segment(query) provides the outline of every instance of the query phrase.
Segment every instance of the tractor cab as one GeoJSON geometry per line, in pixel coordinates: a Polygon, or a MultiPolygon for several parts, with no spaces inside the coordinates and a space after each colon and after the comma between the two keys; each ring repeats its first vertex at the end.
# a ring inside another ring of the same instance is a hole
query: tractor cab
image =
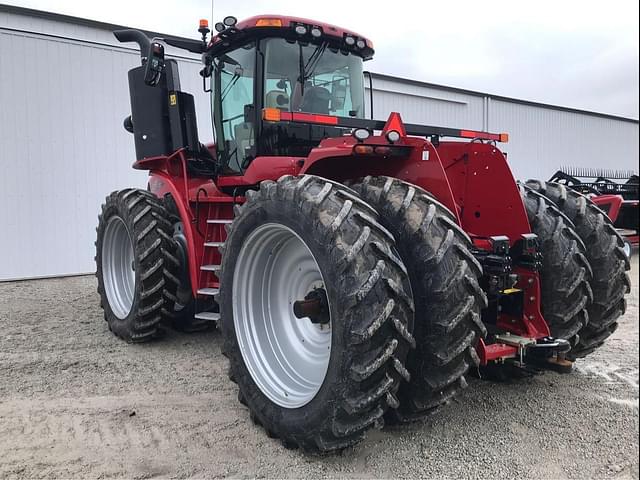
{"type": "Polygon", "coordinates": [[[363,61],[372,58],[373,50],[369,41],[354,33],[331,26],[303,19],[287,17],[255,17],[237,24],[232,16],[216,25],[219,34],[213,37],[204,56],[205,67],[204,72],[211,77],[211,101],[218,159],[224,166],[224,173],[241,174],[256,156],[304,156],[324,138],[341,136],[351,130],[334,124],[333,117],[364,118],[364,100],[363,61]],[[307,114],[316,119],[328,118],[327,122],[304,124],[287,121],[293,113],[307,114]]]}

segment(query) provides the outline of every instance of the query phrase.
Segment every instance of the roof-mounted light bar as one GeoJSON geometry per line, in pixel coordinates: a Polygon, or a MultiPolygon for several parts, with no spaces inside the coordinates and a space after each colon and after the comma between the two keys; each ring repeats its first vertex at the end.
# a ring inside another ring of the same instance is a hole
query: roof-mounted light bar
{"type": "Polygon", "coordinates": [[[374,53],[373,46],[371,41],[352,32],[328,25],[305,19],[284,16],[266,16],[254,17],[238,23],[235,17],[229,16],[214,25],[217,35],[212,38],[208,48],[214,47],[219,44],[223,47],[228,47],[232,38],[239,34],[245,39],[252,29],[264,29],[266,35],[284,36],[289,42],[298,40],[304,43],[317,43],[325,40],[333,51],[340,51],[344,54],[354,53],[366,60],[372,59],[374,53]],[[280,28],[283,32],[276,32],[280,28]]]}

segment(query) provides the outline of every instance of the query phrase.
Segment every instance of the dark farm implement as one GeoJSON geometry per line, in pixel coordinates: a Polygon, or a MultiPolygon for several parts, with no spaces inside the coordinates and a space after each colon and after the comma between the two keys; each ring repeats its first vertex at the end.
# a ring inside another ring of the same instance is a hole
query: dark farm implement
{"type": "Polygon", "coordinates": [[[254,420],[287,445],[322,451],[339,449],[359,441],[368,428],[387,422],[405,422],[424,417],[464,388],[467,370],[508,373],[571,369],[572,361],[593,351],[616,329],[618,317],[625,311],[629,264],[623,242],[607,217],[585,196],[575,193],[563,203],[548,200],[541,184],[518,185],[497,143],[507,141],[507,135],[403,123],[397,112],[384,121],[364,119],[363,62],[374,54],[370,41],[346,29],[298,18],[263,16],[237,23],[232,16],[215,26],[218,33],[207,42],[208,27],[201,25],[202,40],[164,39],[167,44],[202,54],[204,86],[210,87],[216,143],[204,145],[198,140],[193,96],[181,91],[176,61],[165,59],[162,44],[133,29],[114,32],[119,41],[139,43],[142,65],[129,71],[132,115],[125,120],[125,128],[134,134],[137,158],[133,168],[149,171],[148,188],[114,191],[107,199],[99,219],[96,260],[99,291],[109,329],[130,343],[154,339],[164,322],[191,332],[218,323],[240,401],[247,406],[254,420]]]}
{"type": "Polygon", "coordinates": [[[568,190],[587,196],[608,215],[616,228],[625,241],[625,251],[629,257],[633,247],[637,247],[639,243],[640,221],[640,180],[636,172],[572,167],[565,167],[555,173],[550,180],[551,184],[556,184],[552,189],[561,203],[574,193],[568,190]]]}

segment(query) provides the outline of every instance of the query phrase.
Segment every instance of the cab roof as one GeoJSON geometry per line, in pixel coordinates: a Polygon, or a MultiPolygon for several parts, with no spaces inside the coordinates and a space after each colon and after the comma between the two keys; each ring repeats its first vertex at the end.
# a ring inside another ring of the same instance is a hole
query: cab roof
{"type": "Polygon", "coordinates": [[[255,16],[242,20],[211,37],[210,47],[218,47],[222,44],[227,45],[235,42],[235,37],[239,39],[254,37],[281,36],[287,38],[311,41],[322,39],[332,44],[336,47],[361,55],[365,60],[371,58],[374,52],[373,45],[370,40],[355,32],[344,28],[310,19],[273,14],[264,14],[255,16]],[[314,37],[311,32],[318,29],[322,32],[320,37],[314,37]],[[302,26],[306,28],[306,33],[300,34],[296,28],[302,26]]]}

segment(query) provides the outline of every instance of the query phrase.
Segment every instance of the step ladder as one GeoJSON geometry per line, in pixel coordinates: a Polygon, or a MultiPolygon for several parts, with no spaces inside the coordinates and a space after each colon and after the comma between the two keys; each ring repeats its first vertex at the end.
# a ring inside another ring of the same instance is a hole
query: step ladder
{"type": "MultiPolygon", "coordinates": [[[[208,240],[214,233],[218,233],[214,238],[226,237],[224,226],[232,223],[233,220],[227,219],[208,219],[204,245],[203,263],[200,267],[201,274],[200,279],[202,284],[209,285],[213,285],[198,289],[198,295],[217,298],[219,291],[219,280],[218,275],[221,269],[219,262],[215,263],[210,263],[212,257],[220,257],[217,250],[224,245],[224,241],[217,240],[213,241],[208,240]],[[215,279],[202,281],[204,274],[206,280],[214,275],[215,279]]],[[[217,322],[221,319],[219,312],[203,311],[195,313],[195,318],[200,320],[217,322]]]]}

